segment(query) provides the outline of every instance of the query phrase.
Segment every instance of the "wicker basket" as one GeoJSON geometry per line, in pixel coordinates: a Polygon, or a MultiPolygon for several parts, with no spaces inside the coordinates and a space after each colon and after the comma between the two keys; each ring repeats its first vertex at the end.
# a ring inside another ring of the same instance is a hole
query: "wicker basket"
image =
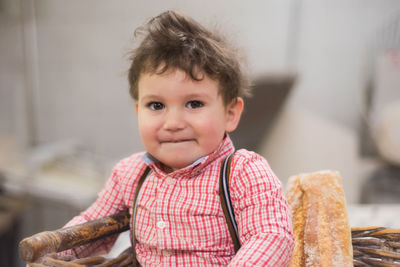
{"type": "MultiPolygon", "coordinates": [[[[389,267],[400,266],[400,229],[396,229],[381,227],[356,227],[352,229],[352,234],[353,252],[354,256],[353,261],[353,266],[376,266],[389,267]]],[[[57,266],[99,266],[115,266],[119,267],[126,266],[132,266],[132,259],[127,255],[126,252],[108,262],[104,258],[98,257],[90,257],[82,260],[76,260],[74,263],[65,261],[65,265],[61,261],[57,261],[57,266]]],[[[41,264],[34,264],[31,266],[46,266],[41,264]]]]}
{"type": "Polygon", "coordinates": [[[397,229],[372,226],[374,227],[358,227],[352,228],[353,259],[354,266],[400,266],[400,229],[397,229]]]}

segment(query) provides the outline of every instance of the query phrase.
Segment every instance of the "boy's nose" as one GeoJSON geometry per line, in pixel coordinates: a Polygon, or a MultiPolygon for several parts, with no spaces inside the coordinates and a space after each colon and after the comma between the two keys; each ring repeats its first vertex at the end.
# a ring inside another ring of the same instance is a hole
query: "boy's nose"
{"type": "Polygon", "coordinates": [[[168,111],[165,117],[164,125],[164,129],[167,130],[171,131],[175,131],[183,129],[185,126],[184,116],[183,116],[182,112],[181,112],[177,110],[171,110],[169,111],[168,111]]]}

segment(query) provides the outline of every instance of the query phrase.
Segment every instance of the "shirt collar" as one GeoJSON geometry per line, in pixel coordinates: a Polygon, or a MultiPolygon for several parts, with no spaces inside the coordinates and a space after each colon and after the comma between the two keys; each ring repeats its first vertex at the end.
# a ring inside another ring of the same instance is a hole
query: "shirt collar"
{"type": "MultiPolygon", "coordinates": [[[[226,157],[230,154],[234,152],[234,146],[229,136],[230,135],[226,135],[216,150],[210,154],[201,157],[194,162],[188,166],[179,170],[174,171],[172,174],[176,174],[180,176],[184,174],[189,177],[191,172],[198,174],[207,166],[212,162],[217,159],[222,158],[221,159],[226,157]]],[[[159,160],[147,152],[142,157],[142,161],[147,165],[153,169],[157,173],[164,173],[160,168],[159,160]]]]}
{"type": "MultiPolygon", "coordinates": [[[[159,160],[158,160],[149,153],[147,151],[146,153],[142,155],[142,160],[146,165],[157,164],[159,163],[159,160]]],[[[202,156],[204,157],[201,157],[194,162],[188,166],[183,169],[188,169],[193,167],[201,163],[207,156],[202,156]]]]}

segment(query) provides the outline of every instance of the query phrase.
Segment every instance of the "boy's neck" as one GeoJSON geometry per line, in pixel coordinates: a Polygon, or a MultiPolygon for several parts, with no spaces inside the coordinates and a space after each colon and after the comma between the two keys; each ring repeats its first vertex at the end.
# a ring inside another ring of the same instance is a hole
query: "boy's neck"
{"type": "Polygon", "coordinates": [[[161,163],[160,162],[160,167],[164,172],[168,174],[173,172],[174,171],[176,170],[172,168],[161,163]]]}

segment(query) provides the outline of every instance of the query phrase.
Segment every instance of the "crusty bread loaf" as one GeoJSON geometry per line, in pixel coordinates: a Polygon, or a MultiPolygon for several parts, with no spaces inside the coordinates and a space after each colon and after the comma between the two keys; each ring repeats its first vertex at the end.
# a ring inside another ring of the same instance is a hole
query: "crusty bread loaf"
{"type": "Polygon", "coordinates": [[[292,267],[311,266],[324,266],[328,267],[337,266],[343,267],[348,266],[353,266],[353,259],[351,237],[351,230],[348,221],[345,198],[339,173],[335,171],[322,171],[313,173],[296,175],[290,178],[287,187],[286,196],[291,208],[294,227],[294,233],[296,241],[294,252],[291,263],[292,267]]]}

